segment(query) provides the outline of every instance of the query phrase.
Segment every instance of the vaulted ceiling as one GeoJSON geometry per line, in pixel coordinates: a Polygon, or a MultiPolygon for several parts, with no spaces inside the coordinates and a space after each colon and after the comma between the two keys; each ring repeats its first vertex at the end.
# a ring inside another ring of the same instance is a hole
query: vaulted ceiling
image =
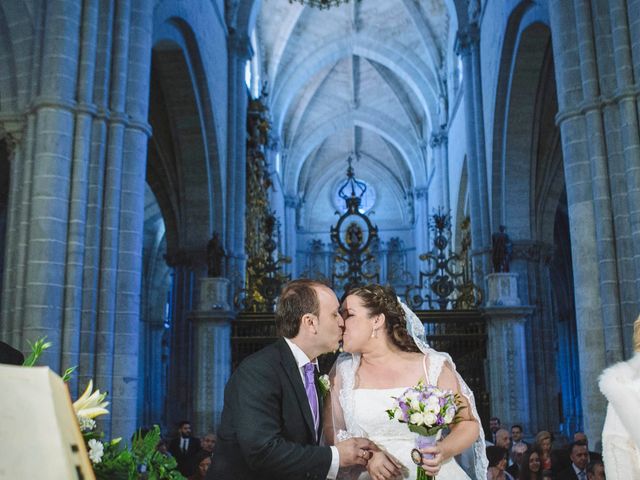
{"type": "Polygon", "coordinates": [[[268,80],[269,101],[276,131],[282,147],[282,178],[285,194],[298,196],[307,202],[330,205],[332,191],[345,173],[347,157],[354,156],[356,176],[373,185],[384,208],[376,207],[377,221],[386,217],[398,219],[398,211],[404,212],[403,201],[413,189],[427,186],[429,158],[428,139],[434,128],[440,97],[446,95],[444,58],[449,34],[450,13],[443,0],[364,0],[323,11],[282,0],[263,0],[256,29],[257,45],[263,80],[268,80]]]}

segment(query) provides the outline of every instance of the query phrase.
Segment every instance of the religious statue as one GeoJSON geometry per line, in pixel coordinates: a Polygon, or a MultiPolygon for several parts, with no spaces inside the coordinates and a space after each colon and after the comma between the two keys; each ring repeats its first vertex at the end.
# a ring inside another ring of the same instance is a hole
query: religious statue
{"type": "Polygon", "coordinates": [[[492,236],[492,260],[494,273],[505,272],[509,272],[509,262],[513,247],[508,235],[506,233],[506,227],[503,225],[499,225],[499,232],[494,233],[492,236]]]}
{"type": "Polygon", "coordinates": [[[207,255],[208,277],[222,277],[222,268],[224,259],[226,255],[225,251],[220,241],[218,233],[214,232],[212,237],[207,245],[207,255]]]}

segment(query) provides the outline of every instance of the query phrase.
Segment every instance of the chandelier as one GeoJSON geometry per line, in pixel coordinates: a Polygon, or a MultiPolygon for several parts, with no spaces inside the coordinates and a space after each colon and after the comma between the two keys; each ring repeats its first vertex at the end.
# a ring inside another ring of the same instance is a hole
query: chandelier
{"type": "MultiPolygon", "coordinates": [[[[343,4],[349,3],[350,0],[289,0],[290,4],[297,2],[298,3],[323,10],[339,6],[343,4]]],[[[361,0],[354,0],[355,2],[359,2],[361,0]]]]}

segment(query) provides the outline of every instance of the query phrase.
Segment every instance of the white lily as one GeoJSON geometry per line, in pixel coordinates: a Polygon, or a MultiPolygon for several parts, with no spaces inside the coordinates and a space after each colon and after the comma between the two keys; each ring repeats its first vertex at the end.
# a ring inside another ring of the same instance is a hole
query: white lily
{"type": "Polygon", "coordinates": [[[81,417],[91,418],[92,419],[98,416],[107,414],[110,412],[105,408],[110,402],[103,401],[108,393],[100,393],[99,388],[93,392],[93,383],[91,379],[89,382],[83,394],[73,403],[73,407],[77,415],[81,417]]]}

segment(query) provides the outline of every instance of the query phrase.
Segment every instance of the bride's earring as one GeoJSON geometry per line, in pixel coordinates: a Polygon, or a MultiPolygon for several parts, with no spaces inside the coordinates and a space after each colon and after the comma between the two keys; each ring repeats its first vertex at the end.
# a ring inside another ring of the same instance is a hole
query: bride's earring
{"type": "Polygon", "coordinates": [[[371,333],[371,338],[376,338],[378,337],[377,332],[377,328],[373,328],[372,335],[371,333]]]}

